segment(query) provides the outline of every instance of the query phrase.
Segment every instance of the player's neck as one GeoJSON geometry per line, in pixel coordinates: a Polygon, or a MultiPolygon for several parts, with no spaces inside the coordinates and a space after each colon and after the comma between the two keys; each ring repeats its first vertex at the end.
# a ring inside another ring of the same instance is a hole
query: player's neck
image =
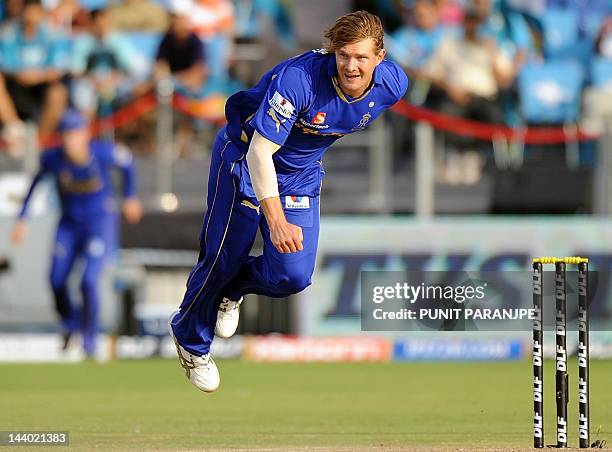
{"type": "Polygon", "coordinates": [[[362,96],[371,88],[373,77],[372,77],[369,82],[365,85],[365,88],[356,90],[348,90],[339,83],[338,84],[343,94],[351,99],[356,99],[362,96]]]}
{"type": "Polygon", "coordinates": [[[76,152],[66,153],[68,160],[73,164],[77,166],[83,166],[89,163],[91,159],[91,155],[88,149],[83,149],[76,152]]]}

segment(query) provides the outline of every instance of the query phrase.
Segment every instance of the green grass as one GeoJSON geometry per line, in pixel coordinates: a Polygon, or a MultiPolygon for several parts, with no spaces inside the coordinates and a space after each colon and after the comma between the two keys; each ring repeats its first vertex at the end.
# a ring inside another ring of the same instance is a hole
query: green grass
{"type": "MultiPolygon", "coordinates": [[[[529,448],[532,440],[531,364],[527,361],[508,363],[320,364],[260,364],[231,361],[219,361],[223,385],[216,394],[203,394],[188,384],[175,360],[147,360],[99,364],[91,362],[71,365],[0,365],[0,430],[68,430],[73,450],[170,450],[216,448],[316,448],[373,449],[423,447],[474,447],[529,448]]],[[[591,365],[591,410],[593,439],[610,437],[612,418],[612,361],[594,361],[591,365]],[[603,426],[600,434],[594,433],[598,425],[603,426]]],[[[554,442],[554,385],[553,362],[547,362],[545,375],[547,444],[554,442]]],[[[570,378],[570,445],[577,446],[576,364],[573,360],[570,378]]]]}

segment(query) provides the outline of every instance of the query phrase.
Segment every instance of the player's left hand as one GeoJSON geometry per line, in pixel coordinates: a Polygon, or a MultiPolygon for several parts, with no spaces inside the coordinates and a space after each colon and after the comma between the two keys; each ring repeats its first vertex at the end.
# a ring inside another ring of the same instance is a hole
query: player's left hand
{"type": "Polygon", "coordinates": [[[142,217],[142,207],[138,199],[134,198],[129,198],[124,200],[122,210],[124,216],[129,223],[134,224],[139,222],[142,217]]]}

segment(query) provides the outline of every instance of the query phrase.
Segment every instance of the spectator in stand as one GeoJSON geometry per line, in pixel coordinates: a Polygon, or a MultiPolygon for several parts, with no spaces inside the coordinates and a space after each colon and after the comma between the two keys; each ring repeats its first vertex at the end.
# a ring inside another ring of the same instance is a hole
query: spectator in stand
{"type": "MultiPolygon", "coordinates": [[[[512,62],[499,50],[494,41],[483,37],[478,32],[481,22],[481,16],[475,8],[467,8],[465,12],[463,35],[458,38],[448,38],[442,41],[427,64],[424,71],[433,83],[445,92],[446,98],[440,107],[442,112],[459,117],[491,123],[501,123],[503,118],[499,97],[500,90],[509,86],[515,78],[512,62]]],[[[458,153],[452,153],[453,158],[448,161],[443,176],[449,183],[476,183],[480,178],[482,163],[482,155],[473,150],[474,144],[450,136],[448,145],[457,148],[458,153]]]]}
{"type": "Polygon", "coordinates": [[[74,34],[86,31],[89,24],[89,13],[85,9],[81,7],[78,0],[55,0],[52,5],[48,5],[47,8],[50,12],[50,24],[67,35],[74,35],[74,34]]]}
{"type": "MultiPolygon", "coordinates": [[[[206,79],[205,50],[202,42],[192,30],[192,24],[190,20],[190,15],[193,10],[193,4],[191,0],[172,0],[170,5],[171,19],[170,27],[163,37],[158,50],[154,71],[154,77],[157,84],[171,81],[175,93],[184,96],[197,99],[203,97],[206,79]]],[[[191,124],[185,121],[181,121],[176,139],[179,154],[183,154],[188,148],[193,135],[191,124]]]]}
{"type": "Polygon", "coordinates": [[[73,76],[73,102],[78,109],[86,113],[90,120],[98,114],[105,116],[112,111],[113,105],[117,98],[128,94],[139,74],[139,66],[140,57],[130,43],[121,33],[114,30],[111,17],[105,9],[91,10],[91,25],[90,32],[77,37],[74,43],[71,68],[73,76]]]}
{"type": "MultiPolygon", "coordinates": [[[[513,63],[513,71],[516,77],[526,61],[541,61],[541,56],[534,46],[534,39],[530,28],[524,16],[510,9],[506,0],[497,1],[491,0],[468,0],[479,16],[482,24],[479,28],[479,34],[485,38],[493,39],[498,47],[513,63]]],[[[503,108],[504,120],[508,125],[518,125],[521,121],[518,111],[518,93],[514,84],[514,76],[511,84],[501,90],[500,96],[503,108]]]]}
{"type": "Polygon", "coordinates": [[[124,31],[153,32],[162,33],[168,28],[168,19],[166,11],[158,4],[154,1],[150,0],[123,0],[123,1],[110,7],[109,12],[117,28],[124,31]]]}
{"type": "Polygon", "coordinates": [[[415,0],[412,11],[412,23],[404,25],[389,37],[386,44],[389,56],[401,65],[407,73],[412,82],[410,87],[409,96],[412,103],[419,104],[425,103],[426,98],[429,97],[429,106],[433,102],[432,98],[437,96],[431,92],[428,97],[429,84],[428,79],[421,74],[423,68],[442,39],[448,35],[448,29],[440,24],[438,7],[435,0],[415,0]]]}
{"type": "Polygon", "coordinates": [[[229,78],[229,68],[232,52],[232,45],[234,38],[235,25],[234,20],[234,9],[232,3],[228,0],[197,0],[192,13],[190,16],[194,32],[195,32],[204,44],[209,59],[216,62],[209,70],[209,82],[220,84],[226,83],[229,78]]]}
{"type": "Polygon", "coordinates": [[[500,2],[499,7],[494,7],[492,0],[469,0],[471,4],[470,7],[476,11],[482,23],[479,29],[479,33],[485,37],[494,39],[499,49],[505,53],[509,58],[515,62],[517,71],[522,65],[527,57],[534,53],[534,47],[531,32],[525,18],[520,14],[512,11],[506,7],[505,2],[500,2]]]}
{"type": "Polygon", "coordinates": [[[206,78],[205,51],[202,42],[192,30],[190,16],[193,6],[191,0],[173,0],[171,4],[171,25],[163,37],[158,49],[154,73],[156,81],[168,78],[172,79],[177,90],[182,93],[197,96],[201,91],[206,78]]]}
{"type": "Polygon", "coordinates": [[[463,10],[456,0],[435,0],[438,7],[438,12],[440,23],[447,25],[461,25],[463,18],[463,10]]]}
{"type": "Polygon", "coordinates": [[[595,42],[595,54],[605,58],[612,59],[612,17],[608,17],[602,25],[595,42]]]}
{"type": "Polygon", "coordinates": [[[65,74],[67,56],[59,39],[50,29],[46,21],[45,12],[39,0],[24,0],[24,7],[18,21],[9,22],[0,32],[0,67],[5,76],[7,89],[11,96],[20,118],[26,120],[34,120],[38,117],[39,134],[44,137],[54,131],[67,105],[68,91],[62,80],[65,74]]]}
{"type": "Polygon", "coordinates": [[[4,78],[0,73],[0,122],[4,125],[3,130],[2,137],[6,144],[6,148],[11,155],[18,157],[21,153],[25,130],[22,123],[19,119],[18,115],[10,95],[7,90],[4,78]]]}
{"type": "Polygon", "coordinates": [[[16,19],[18,19],[22,11],[24,2],[23,0],[6,0],[2,6],[1,5],[2,11],[1,18],[2,22],[7,22],[16,19]]]}

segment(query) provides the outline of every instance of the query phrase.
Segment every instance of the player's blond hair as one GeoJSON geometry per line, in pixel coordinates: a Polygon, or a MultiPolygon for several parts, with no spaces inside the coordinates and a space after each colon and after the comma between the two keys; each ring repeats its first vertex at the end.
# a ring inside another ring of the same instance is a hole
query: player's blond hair
{"type": "Polygon", "coordinates": [[[384,30],[381,21],[378,16],[372,14],[365,11],[358,11],[339,17],[332,27],[326,30],[324,36],[328,42],[326,46],[327,51],[332,53],[345,46],[368,38],[372,38],[375,45],[375,52],[377,53],[384,48],[384,30]]]}

